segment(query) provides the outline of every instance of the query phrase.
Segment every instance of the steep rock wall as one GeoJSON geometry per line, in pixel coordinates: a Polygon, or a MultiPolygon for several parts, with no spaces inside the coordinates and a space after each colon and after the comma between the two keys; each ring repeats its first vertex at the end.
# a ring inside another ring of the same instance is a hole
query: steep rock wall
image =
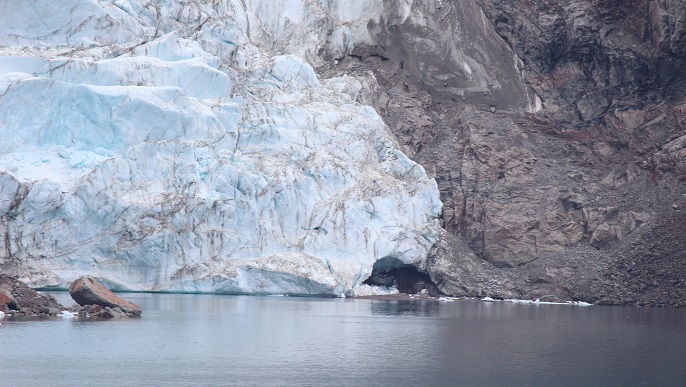
{"type": "Polygon", "coordinates": [[[686,68],[686,28],[684,24],[686,5],[681,1],[632,0],[628,1],[506,1],[478,0],[497,32],[524,61],[528,70],[528,82],[542,98],[546,108],[546,116],[555,117],[557,126],[582,126],[605,120],[616,111],[685,97],[683,72],[686,68]]]}
{"type": "MultiPolygon", "coordinates": [[[[683,2],[674,1],[592,2],[481,1],[471,2],[414,2],[410,17],[390,33],[372,34],[373,44],[357,48],[357,53],[336,65],[361,77],[368,76],[369,103],[374,104],[409,153],[437,180],[443,203],[442,226],[448,231],[435,248],[430,273],[447,294],[573,298],[615,303],[684,305],[685,297],[683,242],[670,237],[678,229],[684,203],[683,166],[684,100],[683,2]],[[440,44],[422,45],[422,41],[437,34],[459,42],[464,53],[485,39],[491,58],[513,57],[516,61],[483,62],[493,69],[515,86],[520,79],[532,88],[519,88],[517,103],[499,104],[496,90],[483,90],[481,97],[449,90],[450,82],[440,86],[430,80],[432,71],[416,72],[416,68],[459,69],[440,44]],[[647,245],[662,251],[646,263],[647,245]],[[661,271],[664,281],[653,273],[660,264],[670,269],[661,271]],[[627,268],[638,265],[636,277],[626,273],[627,268]],[[422,60],[434,65],[421,67],[422,60]]],[[[320,66],[319,71],[338,73],[335,66],[320,66]]]]}

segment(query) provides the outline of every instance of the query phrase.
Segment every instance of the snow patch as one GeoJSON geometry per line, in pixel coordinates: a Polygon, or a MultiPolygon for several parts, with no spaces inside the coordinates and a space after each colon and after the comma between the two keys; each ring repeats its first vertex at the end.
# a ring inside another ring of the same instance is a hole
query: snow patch
{"type": "Polygon", "coordinates": [[[462,62],[462,67],[466,74],[470,76],[472,75],[472,70],[468,63],[466,62],[462,62]]]}

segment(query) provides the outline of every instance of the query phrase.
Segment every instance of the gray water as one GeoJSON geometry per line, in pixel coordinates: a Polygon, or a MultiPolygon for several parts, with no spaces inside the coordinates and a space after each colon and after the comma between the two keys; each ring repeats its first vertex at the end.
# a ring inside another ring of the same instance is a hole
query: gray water
{"type": "MultiPolygon", "coordinates": [[[[239,386],[330,385],[361,386],[449,385],[620,386],[686,386],[686,310],[592,306],[532,305],[467,301],[445,302],[160,294],[124,294],[127,299],[140,305],[144,311],[142,318],[111,321],[99,321],[59,318],[23,321],[0,319],[0,386],[106,385],[235,385],[239,386]]],[[[57,298],[67,306],[72,303],[67,293],[61,293],[57,298]]]]}

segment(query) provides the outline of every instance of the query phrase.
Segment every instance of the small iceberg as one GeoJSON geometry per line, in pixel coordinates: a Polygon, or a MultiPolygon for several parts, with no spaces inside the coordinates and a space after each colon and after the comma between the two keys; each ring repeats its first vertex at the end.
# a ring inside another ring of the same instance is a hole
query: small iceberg
{"type": "Polygon", "coordinates": [[[357,286],[353,289],[354,297],[371,296],[389,295],[394,294],[398,294],[399,292],[396,286],[394,285],[390,287],[382,286],[374,286],[366,284],[362,284],[357,286]]]}
{"type": "Polygon", "coordinates": [[[66,318],[74,318],[76,316],[75,314],[68,311],[62,311],[62,313],[57,315],[66,318]]]}

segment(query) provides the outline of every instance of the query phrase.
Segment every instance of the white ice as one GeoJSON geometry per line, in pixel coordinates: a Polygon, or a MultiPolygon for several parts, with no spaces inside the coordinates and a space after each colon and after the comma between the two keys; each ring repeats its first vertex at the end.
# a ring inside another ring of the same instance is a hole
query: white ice
{"type": "Polygon", "coordinates": [[[540,299],[529,300],[523,299],[504,299],[500,300],[489,297],[483,297],[480,301],[489,302],[500,302],[513,303],[524,304],[547,305],[563,305],[586,306],[592,306],[593,304],[581,301],[566,301],[556,302],[540,301],[540,299]]]}
{"type": "MultiPolygon", "coordinates": [[[[387,10],[377,1],[358,1],[352,9],[342,1],[281,0],[167,1],[154,4],[143,0],[74,0],[58,1],[0,2],[0,172],[0,264],[34,286],[65,286],[84,273],[95,276],[114,289],[228,293],[349,295],[370,291],[362,284],[379,258],[392,257],[421,268],[438,235],[438,216],[442,207],[435,182],[420,167],[401,152],[376,111],[355,101],[361,82],[352,76],[320,81],[310,63],[322,46],[343,52],[365,39],[367,19],[381,20],[387,10]],[[359,10],[364,17],[350,21],[359,10]]],[[[394,18],[408,17],[409,7],[402,6],[394,18]]]]}

